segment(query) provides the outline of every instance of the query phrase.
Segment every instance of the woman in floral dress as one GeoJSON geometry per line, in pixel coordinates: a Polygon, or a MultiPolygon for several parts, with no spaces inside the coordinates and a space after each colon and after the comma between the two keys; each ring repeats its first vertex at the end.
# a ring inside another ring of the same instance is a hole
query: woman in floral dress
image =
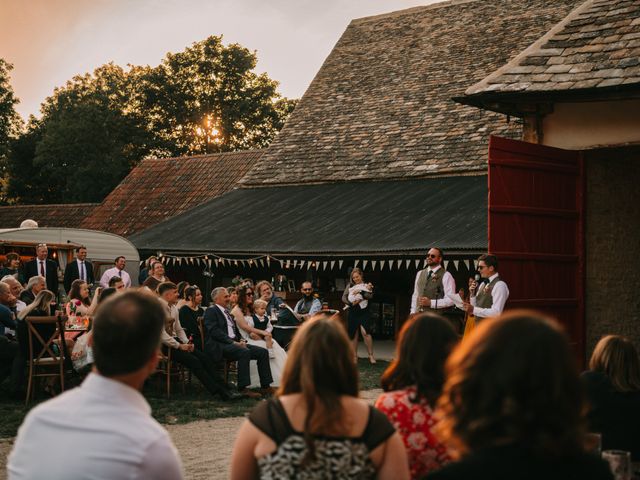
{"type": "Polygon", "coordinates": [[[424,313],[411,316],[405,323],[400,333],[397,345],[396,358],[382,376],[382,385],[385,392],[377,400],[375,406],[387,416],[403,439],[408,455],[411,477],[415,479],[419,478],[451,461],[446,447],[435,437],[434,428],[437,422],[433,413],[436,401],[440,394],[444,383],[444,364],[448,355],[458,338],[451,324],[445,319],[433,313],[424,313]]]}

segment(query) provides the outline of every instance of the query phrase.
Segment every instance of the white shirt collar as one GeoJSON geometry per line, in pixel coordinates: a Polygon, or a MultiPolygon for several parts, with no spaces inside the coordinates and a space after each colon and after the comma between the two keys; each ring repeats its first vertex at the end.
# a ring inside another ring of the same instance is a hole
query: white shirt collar
{"type": "Polygon", "coordinates": [[[428,270],[434,273],[438,271],[441,267],[441,265],[437,265],[436,267],[432,268],[433,267],[428,267],[428,270]]]}
{"type": "Polygon", "coordinates": [[[490,283],[491,282],[497,277],[498,277],[498,273],[495,273],[495,274],[488,278],[488,282],[490,283]]]}
{"type": "Polygon", "coordinates": [[[80,387],[91,395],[97,396],[101,399],[111,398],[122,402],[147,415],[151,415],[151,408],[145,399],[139,391],[123,383],[92,372],[87,377],[80,387]]]}

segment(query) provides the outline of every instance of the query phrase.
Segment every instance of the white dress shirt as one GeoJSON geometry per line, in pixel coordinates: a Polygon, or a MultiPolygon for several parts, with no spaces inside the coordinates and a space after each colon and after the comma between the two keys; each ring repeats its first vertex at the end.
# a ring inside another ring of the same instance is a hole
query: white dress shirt
{"type": "Polygon", "coordinates": [[[78,278],[82,280],[87,281],[87,274],[86,265],[85,261],[83,261],[76,259],[77,264],[78,268],[78,278]]]}
{"type": "Polygon", "coordinates": [[[167,432],[151,415],[151,408],[139,391],[119,382],[92,372],[80,386],[68,391],[32,409],[21,426],[7,465],[8,479],[102,479],[106,480],[127,479],[183,479],[181,460],[167,432]]]}
{"type": "Polygon", "coordinates": [[[232,315],[227,311],[229,310],[217,304],[216,305],[220,310],[223,314],[227,322],[228,335],[230,338],[235,340],[235,330],[232,322],[235,322],[232,315]]]}
{"type": "MultiPolygon", "coordinates": [[[[509,291],[505,281],[500,280],[492,288],[491,294],[493,301],[491,308],[481,308],[476,306],[476,296],[472,296],[470,299],[470,303],[474,306],[473,313],[475,317],[484,318],[495,317],[501,314],[509,295],[509,291]]],[[[478,289],[478,293],[484,290],[488,284],[483,283],[478,289]]],[[[496,273],[488,279],[489,283],[499,275],[496,273]]]]}
{"type": "MultiPolygon", "coordinates": [[[[455,281],[452,275],[448,271],[443,274],[442,282],[444,291],[444,297],[437,300],[437,309],[441,309],[450,307],[455,303],[448,297],[455,294],[455,281]]],[[[418,311],[418,297],[422,296],[418,291],[418,280],[422,270],[416,274],[414,285],[414,291],[412,296],[410,313],[413,314],[418,311]]],[[[434,268],[428,267],[427,270],[427,276],[430,271],[434,273],[438,271],[442,267],[439,265],[434,268]]],[[[436,307],[436,300],[432,298],[430,306],[434,310],[436,307]]]]}
{"type": "Polygon", "coordinates": [[[100,281],[100,285],[104,288],[108,288],[108,284],[110,279],[115,276],[120,277],[123,281],[126,288],[131,287],[131,279],[128,273],[124,270],[120,270],[114,266],[113,268],[106,270],[103,274],[100,281]]]}
{"type": "Polygon", "coordinates": [[[175,304],[170,306],[164,299],[160,298],[159,299],[168,315],[173,319],[173,336],[168,333],[165,328],[162,329],[161,336],[161,342],[165,345],[171,348],[179,348],[180,344],[174,337],[178,337],[183,344],[188,344],[188,339],[179,319],[179,312],[175,304]]]}

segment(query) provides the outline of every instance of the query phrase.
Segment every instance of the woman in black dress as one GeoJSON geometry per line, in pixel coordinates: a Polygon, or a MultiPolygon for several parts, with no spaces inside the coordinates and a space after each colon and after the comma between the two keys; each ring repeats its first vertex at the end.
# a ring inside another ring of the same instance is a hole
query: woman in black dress
{"type": "Polygon", "coordinates": [[[342,301],[347,305],[348,311],[348,331],[349,337],[352,341],[354,350],[355,360],[357,363],[357,352],[359,332],[362,333],[363,339],[367,348],[369,360],[372,365],[376,363],[373,353],[373,343],[371,335],[371,316],[369,304],[369,300],[373,297],[373,285],[370,283],[365,283],[363,273],[360,268],[354,268],[351,273],[350,277],[350,281],[345,290],[342,297],[342,301]]]}
{"type": "Polygon", "coordinates": [[[196,349],[202,350],[202,337],[201,337],[197,319],[205,314],[201,306],[202,300],[202,294],[197,285],[193,285],[185,288],[184,294],[186,302],[179,310],[179,317],[180,323],[184,330],[188,338],[191,338],[196,349]]]}

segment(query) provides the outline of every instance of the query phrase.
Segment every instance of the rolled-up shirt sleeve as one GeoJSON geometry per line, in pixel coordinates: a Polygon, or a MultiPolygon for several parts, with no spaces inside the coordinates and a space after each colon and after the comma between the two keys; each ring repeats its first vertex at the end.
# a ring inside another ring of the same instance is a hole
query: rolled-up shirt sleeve
{"type": "Polygon", "coordinates": [[[410,313],[413,314],[417,312],[418,289],[418,280],[421,270],[417,272],[414,284],[414,289],[411,301],[410,313]]]}
{"type": "Polygon", "coordinates": [[[476,296],[471,296],[470,303],[474,306],[473,313],[475,317],[486,318],[495,317],[501,314],[509,295],[509,291],[505,282],[500,281],[495,284],[491,293],[493,300],[492,306],[489,308],[476,307],[476,296]]]}

